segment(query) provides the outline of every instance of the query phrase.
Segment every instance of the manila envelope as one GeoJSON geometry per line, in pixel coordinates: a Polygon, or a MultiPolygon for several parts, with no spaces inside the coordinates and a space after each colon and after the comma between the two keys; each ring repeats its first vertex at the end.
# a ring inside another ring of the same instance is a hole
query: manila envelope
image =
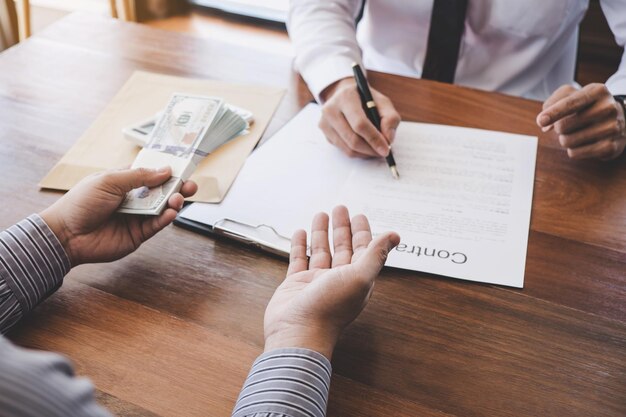
{"type": "Polygon", "coordinates": [[[221,97],[228,103],[247,109],[253,113],[254,121],[248,133],[237,138],[222,146],[205,158],[191,177],[199,186],[198,193],[188,200],[201,202],[218,203],[223,199],[245,161],[260,139],[284,94],[284,90],[279,88],[232,84],[219,81],[194,79],[137,71],[130,78],[96,120],[39,184],[40,188],[68,190],[86,176],[103,170],[130,167],[140,148],[123,138],[122,128],[151,117],[165,107],[174,92],[221,97]]]}

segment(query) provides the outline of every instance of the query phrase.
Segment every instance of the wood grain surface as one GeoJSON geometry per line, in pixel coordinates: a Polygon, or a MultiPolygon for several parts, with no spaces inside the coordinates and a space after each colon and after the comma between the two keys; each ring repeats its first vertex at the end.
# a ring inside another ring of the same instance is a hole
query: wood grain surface
{"type": "MultiPolygon", "coordinates": [[[[328,416],[626,416],[626,165],[624,158],[610,163],[569,161],[552,134],[541,135],[533,122],[541,103],[502,95],[372,72],[371,83],[392,98],[405,119],[483,128],[540,136],[524,290],[466,282],[416,272],[384,269],[368,307],[343,335],[333,359],[334,372],[328,416]]],[[[22,346],[63,352],[75,362],[79,374],[90,377],[98,389],[98,399],[115,413],[127,416],[228,416],[253,359],[263,350],[262,319],[266,303],[286,272],[286,262],[226,240],[208,238],[170,226],[131,255],[115,263],[81,266],[71,271],[60,290],[43,303],[8,336],[22,346]]],[[[265,137],[270,136],[312,98],[286,56],[273,54],[258,48],[204,40],[88,14],[74,14],[0,56],[0,229],[5,228],[33,212],[40,211],[59,197],[58,193],[39,191],[36,184],[85,130],[134,70],[279,86],[289,89],[265,137]]]]}

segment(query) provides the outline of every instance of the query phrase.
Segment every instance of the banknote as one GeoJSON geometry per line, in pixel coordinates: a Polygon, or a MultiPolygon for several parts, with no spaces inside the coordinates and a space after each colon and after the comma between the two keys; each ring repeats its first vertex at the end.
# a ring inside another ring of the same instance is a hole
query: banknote
{"type": "Polygon", "coordinates": [[[170,101],[161,117],[157,123],[145,148],[170,154],[180,157],[191,158],[200,145],[213,121],[220,111],[223,105],[223,100],[212,97],[204,97],[175,94],[170,101]]]}
{"type": "MultiPolygon", "coordinates": [[[[225,143],[238,136],[248,132],[248,128],[254,123],[254,115],[249,110],[233,105],[229,103],[225,103],[223,107],[223,114],[221,118],[219,113],[207,131],[201,145],[198,149],[202,150],[206,149],[205,153],[210,153],[225,143]]],[[[127,126],[121,129],[125,139],[142,148],[146,146],[153,130],[164,111],[159,111],[155,115],[127,126]]]]}
{"type": "Polygon", "coordinates": [[[206,137],[206,133],[223,106],[223,100],[213,97],[204,97],[181,94],[174,94],[151,133],[147,143],[138,155],[133,164],[133,168],[143,167],[157,169],[165,165],[171,165],[173,172],[173,176],[169,181],[158,187],[150,188],[142,187],[129,192],[118,211],[122,213],[149,215],[159,215],[165,207],[170,196],[179,190],[187,172],[192,172],[199,160],[207,154],[198,148],[206,137]]]}
{"type": "Polygon", "coordinates": [[[179,191],[183,181],[179,178],[171,177],[168,181],[161,185],[153,188],[149,188],[144,186],[133,190],[128,193],[118,211],[119,213],[149,215],[158,215],[165,209],[168,199],[175,193],[179,191]]]}

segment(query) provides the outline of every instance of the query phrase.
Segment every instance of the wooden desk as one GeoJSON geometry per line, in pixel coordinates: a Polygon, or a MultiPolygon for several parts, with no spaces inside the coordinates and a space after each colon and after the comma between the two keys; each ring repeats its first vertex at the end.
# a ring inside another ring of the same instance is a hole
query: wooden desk
{"type": "MultiPolygon", "coordinates": [[[[626,415],[626,165],[623,159],[613,163],[570,162],[551,136],[540,137],[525,289],[519,290],[442,278],[408,271],[384,270],[367,309],[344,335],[335,353],[329,416],[571,416],[626,415]]],[[[119,415],[228,416],[250,365],[263,348],[262,319],[265,305],[286,271],[286,262],[229,242],[206,238],[171,226],[132,255],[113,264],[79,266],[68,275],[62,288],[45,302],[9,336],[20,345],[63,352],[74,360],[80,374],[93,378],[102,401],[119,415]]],[[[271,135],[311,98],[291,67],[290,58],[170,33],[80,13],[66,19],[0,56],[0,174],[1,178],[0,228],[6,227],[53,202],[59,194],[39,191],[36,184],[83,132],[136,68],[173,74],[285,86],[289,91],[268,131],[271,135]]],[[[539,134],[533,122],[540,103],[429,82],[373,73],[373,85],[391,96],[407,120],[454,124],[529,134],[539,134]]]]}

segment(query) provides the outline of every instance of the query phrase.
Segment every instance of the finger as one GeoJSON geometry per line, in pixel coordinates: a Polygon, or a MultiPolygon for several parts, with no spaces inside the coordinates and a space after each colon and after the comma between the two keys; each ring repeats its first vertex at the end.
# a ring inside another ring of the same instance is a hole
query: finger
{"type": "Polygon", "coordinates": [[[157,216],[150,217],[142,221],[141,225],[142,237],[142,242],[147,240],[154,236],[157,233],[173,222],[176,217],[177,211],[171,208],[168,208],[159,215],[157,216]]]}
{"type": "Polygon", "coordinates": [[[353,131],[367,142],[368,145],[380,156],[387,156],[389,152],[389,144],[382,134],[382,133],[378,131],[371,121],[367,118],[366,114],[361,105],[360,100],[351,100],[343,109],[343,113],[348,123],[353,131]]]}
{"type": "MultiPolygon", "coordinates": [[[[324,133],[328,141],[333,145],[337,147],[345,154],[350,157],[369,158],[373,156],[368,154],[358,152],[351,149],[347,146],[333,127],[329,125],[327,121],[321,119],[319,126],[324,133]]],[[[371,153],[374,151],[370,149],[371,153]]]]}
{"type": "Polygon", "coordinates": [[[579,90],[570,85],[561,85],[558,89],[554,91],[552,95],[545,100],[543,104],[543,108],[544,110],[563,98],[579,90]]]}
{"type": "Polygon", "coordinates": [[[174,193],[168,200],[168,207],[178,211],[182,209],[184,203],[184,199],[182,195],[179,193],[174,193]]]}
{"type": "Polygon", "coordinates": [[[352,220],[351,225],[352,239],[353,255],[352,262],[356,261],[361,255],[371,241],[372,238],[370,226],[367,218],[363,215],[357,215],[352,220]]]}
{"type": "Polygon", "coordinates": [[[400,114],[396,110],[391,101],[386,97],[381,94],[376,100],[381,118],[381,129],[384,136],[389,144],[392,144],[395,139],[396,132],[401,120],[400,114]]]}
{"type": "Polygon", "coordinates": [[[578,113],[566,117],[555,123],[555,130],[557,134],[569,134],[586,127],[608,119],[616,120],[618,114],[618,110],[615,104],[614,100],[610,101],[601,100],[594,105],[578,113]]]}
{"type": "Polygon", "coordinates": [[[338,266],[345,265],[350,263],[353,255],[352,248],[352,236],[350,220],[348,210],[345,206],[338,206],[334,208],[332,215],[333,239],[334,251],[332,261],[332,266],[333,268],[338,266]]]}
{"type": "Polygon", "coordinates": [[[588,91],[584,90],[580,90],[569,95],[559,100],[542,111],[537,117],[537,124],[541,127],[545,127],[554,123],[564,117],[582,110],[594,103],[594,99],[590,96],[588,91]]]}
{"type": "MultiPolygon", "coordinates": [[[[577,89],[570,85],[563,85],[557,89],[549,98],[545,100],[542,106],[542,110],[544,110],[563,98],[577,91],[577,89]]],[[[542,128],[542,132],[546,132],[552,129],[555,126],[552,124],[547,125],[542,128]]],[[[541,125],[539,122],[539,114],[536,121],[537,125],[541,127],[541,125]]]]}
{"type": "Polygon", "coordinates": [[[287,276],[307,270],[308,265],[307,248],[307,235],[305,230],[297,230],[293,235],[291,241],[291,247],[289,265],[287,273],[287,276]]]}
{"type": "Polygon", "coordinates": [[[370,282],[375,280],[386,261],[389,253],[393,248],[399,244],[400,238],[398,234],[394,232],[387,232],[374,239],[367,247],[354,265],[356,269],[356,276],[361,279],[370,282]]]}
{"type": "Polygon", "coordinates": [[[141,168],[113,171],[106,173],[101,177],[101,181],[105,181],[106,184],[115,188],[119,194],[124,194],[136,188],[144,186],[151,188],[162,184],[171,177],[171,167],[164,167],[156,170],[145,168],[141,168]]]}
{"type": "Polygon", "coordinates": [[[377,157],[378,155],[376,151],[369,146],[367,142],[356,133],[352,129],[345,117],[341,112],[335,112],[334,109],[330,109],[323,114],[327,120],[329,125],[335,130],[339,137],[342,144],[352,152],[366,155],[369,157],[377,157]]]}
{"type": "Polygon", "coordinates": [[[619,155],[618,148],[619,143],[610,139],[603,139],[605,140],[598,141],[592,144],[575,148],[568,148],[567,151],[569,157],[574,160],[591,159],[600,159],[605,160],[614,158],[619,155]]]}
{"type": "Polygon", "coordinates": [[[313,219],[311,231],[311,257],[309,263],[309,269],[323,269],[330,268],[331,264],[331,256],[328,238],[329,216],[325,213],[318,213],[313,219]]]}
{"type": "Polygon", "coordinates": [[[607,121],[597,124],[588,127],[570,134],[559,135],[559,141],[562,146],[568,148],[574,148],[595,142],[601,139],[616,137],[620,132],[620,124],[615,120],[607,120],[607,121]]]}
{"type": "Polygon", "coordinates": [[[550,106],[541,112],[537,117],[537,122],[539,126],[547,126],[557,121],[566,116],[580,111],[588,107],[601,97],[603,92],[606,88],[598,87],[594,86],[588,86],[565,97],[550,106]]]}
{"type": "Polygon", "coordinates": [[[180,190],[181,195],[186,198],[193,196],[196,193],[198,189],[198,185],[193,181],[188,181],[184,182],[180,190]]]}
{"type": "Polygon", "coordinates": [[[614,159],[620,156],[624,151],[626,147],[626,137],[615,140],[614,141],[614,146],[615,150],[613,154],[606,158],[600,158],[603,160],[607,160],[614,159]]]}

